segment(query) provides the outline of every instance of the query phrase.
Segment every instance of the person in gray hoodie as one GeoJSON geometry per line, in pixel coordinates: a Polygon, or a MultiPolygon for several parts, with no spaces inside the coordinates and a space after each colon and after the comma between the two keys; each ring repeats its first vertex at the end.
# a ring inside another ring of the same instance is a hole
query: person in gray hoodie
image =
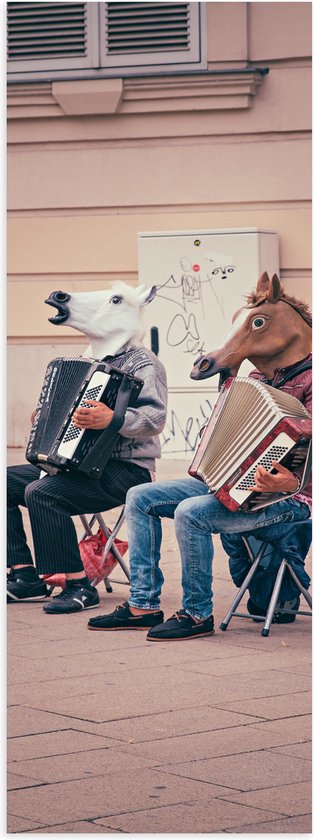
{"type": "MultiPolygon", "coordinates": [[[[109,460],[98,480],[73,470],[40,478],[40,468],[31,464],[8,467],[8,491],[7,500],[8,518],[7,539],[9,572],[7,582],[7,599],[10,604],[48,599],[43,608],[46,613],[70,613],[97,606],[99,602],[98,590],[89,583],[81,560],[75,528],[71,517],[79,514],[103,512],[125,503],[126,492],[133,486],[152,481],[155,475],[156,459],[161,456],[159,436],[166,422],[167,398],[167,385],[165,368],[155,354],[141,344],[126,339],[127,325],[121,339],[118,328],[111,334],[115,337],[97,347],[92,345],[92,356],[103,353],[105,346],[113,351],[100,356],[109,364],[141,379],[143,384],[135,406],[128,408],[109,460]],[[49,591],[40,575],[66,573],[66,587],[59,595],[49,600],[49,591]],[[27,506],[31,525],[36,567],[24,531],[21,507],[27,506]],[[122,343],[123,347],[116,352],[113,348],[122,343]]],[[[56,308],[71,312],[70,326],[83,329],[74,319],[75,308],[85,313],[87,305],[82,306],[82,298],[89,297],[89,324],[92,320],[91,307],[95,302],[95,312],[99,313],[99,295],[105,300],[105,306],[118,314],[122,333],[124,305],[126,310],[125,324],[130,325],[129,333],[137,331],[137,308],[152,300],[155,293],[147,295],[142,287],[130,289],[121,283],[114,290],[115,294],[92,292],[70,296],[65,293],[53,293],[51,299],[57,300],[56,308]],[[61,294],[67,301],[67,305],[57,303],[61,294]],[[135,313],[130,312],[131,305],[135,313]]],[[[113,411],[102,402],[89,401],[89,405],[76,409],[72,419],[77,428],[103,429],[109,425],[113,411]]],[[[109,310],[102,320],[108,326],[111,314],[109,310]]]]}

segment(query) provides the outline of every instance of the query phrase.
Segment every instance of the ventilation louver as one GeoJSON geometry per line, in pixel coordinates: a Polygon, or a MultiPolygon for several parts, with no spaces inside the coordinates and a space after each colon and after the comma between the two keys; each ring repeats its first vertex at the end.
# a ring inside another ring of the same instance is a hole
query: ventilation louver
{"type": "Polygon", "coordinates": [[[30,59],[34,60],[72,57],[86,55],[87,36],[86,31],[86,3],[69,3],[9,2],[7,6],[8,18],[8,59],[18,61],[30,59]]]}
{"type": "Polygon", "coordinates": [[[143,52],[148,53],[159,51],[188,50],[190,39],[189,3],[125,2],[107,2],[107,55],[113,55],[143,52]]]}

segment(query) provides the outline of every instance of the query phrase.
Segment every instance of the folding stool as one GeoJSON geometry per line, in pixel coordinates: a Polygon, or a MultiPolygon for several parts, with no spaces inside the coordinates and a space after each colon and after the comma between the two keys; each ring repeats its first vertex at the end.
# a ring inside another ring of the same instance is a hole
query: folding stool
{"type": "MultiPolygon", "coordinates": [[[[226,630],[232,617],[238,617],[262,621],[265,617],[265,622],[261,634],[263,637],[268,636],[275,612],[282,612],[300,615],[311,616],[312,612],[301,610],[293,610],[276,608],[281,586],[285,572],[289,573],[312,611],[312,599],[308,591],[304,588],[287,559],[283,557],[276,578],[266,614],[265,616],[255,616],[249,613],[243,613],[236,611],[256,571],[262,560],[269,545],[268,540],[263,541],[255,556],[249,541],[249,537],[242,535],[242,539],[248,554],[251,566],[237,594],[233,600],[220,626],[220,630],[226,630]]],[[[304,465],[303,472],[300,484],[300,490],[308,483],[311,471],[311,443],[310,443],[304,465]]],[[[309,519],[302,522],[296,523],[294,527],[303,527],[312,530],[312,521],[309,519]]]]}
{"type": "Polygon", "coordinates": [[[126,580],[122,580],[114,579],[110,577],[104,578],[104,582],[107,592],[112,592],[112,583],[128,584],[130,580],[130,576],[128,568],[123,557],[114,542],[123,524],[125,517],[125,505],[123,505],[117,520],[112,530],[109,529],[101,513],[95,513],[89,518],[83,514],[79,517],[82,523],[84,530],[84,532],[80,539],[82,539],[93,534],[93,527],[96,522],[103,532],[107,540],[103,557],[103,561],[105,560],[110,550],[116,559],[122,570],[125,576],[126,580]]]}
{"type": "MultiPolygon", "coordinates": [[[[261,621],[264,617],[265,621],[261,634],[263,636],[268,636],[275,612],[283,612],[298,615],[312,616],[312,612],[301,610],[295,610],[283,609],[276,607],[284,574],[286,570],[290,574],[302,595],[303,595],[309,606],[312,610],[312,599],[308,591],[304,588],[290,564],[284,557],[282,560],[276,578],[266,614],[265,616],[255,615],[248,613],[241,613],[237,609],[254,575],[264,556],[265,552],[269,545],[265,540],[254,557],[249,541],[246,537],[242,536],[243,542],[247,550],[251,564],[251,566],[237,594],[233,600],[220,626],[220,630],[226,630],[232,617],[239,617],[261,621]]],[[[303,523],[297,523],[301,526],[311,528],[311,520],[308,520],[303,523]]]]}

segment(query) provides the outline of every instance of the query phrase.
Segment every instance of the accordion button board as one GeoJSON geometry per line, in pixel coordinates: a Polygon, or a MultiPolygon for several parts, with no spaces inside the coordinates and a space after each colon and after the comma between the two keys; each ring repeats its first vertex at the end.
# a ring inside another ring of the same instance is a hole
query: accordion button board
{"type": "Polygon", "coordinates": [[[274,443],[272,443],[266,448],[261,456],[257,458],[247,471],[243,473],[241,479],[234,484],[230,491],[230,496],[241,506],[246,500],[251,491],[250,489],[254,483],[254,477],[256,470],[259,465],[263,466],[267,471],[272,472],[272,461],[282,462],[295,445],[295,440],[287,434],[283,432],[277,435],[274,443]]]}
{"type": "MultiPolygon", "coordinates": [[[[94,400],[101,401],[101,398],[110,380],[110,375],[102,371],[96,371],[92,376],[79,401],[75,408],[82,407],[89,400],[94,400]]],[[[86,430],[77,428],[74,424],[71,418],[64,432],[64,435],[57,451],[59,456],[69,459],[72,458],[86,430]]],[[[91,407],[89,410],[93,410],[91,407]]]]}

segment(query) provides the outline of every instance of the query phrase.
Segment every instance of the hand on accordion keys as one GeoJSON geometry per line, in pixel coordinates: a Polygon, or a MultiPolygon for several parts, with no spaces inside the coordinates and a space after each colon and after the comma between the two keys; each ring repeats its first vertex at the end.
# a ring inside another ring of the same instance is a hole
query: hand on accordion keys
{"type": "Polygon", "coordinates": [[[72,419],[73,423],[77,428],[84,429],[102,429],[107,428],[111,421],[114,412],[107,406],[105,404],[95,400],[89,400],[74,411],[72,419]]]}
{"type": "Polygon", "coordinates": [[[268,472],[263,466],[259,465],[256,470],[254,478],[255,480],[255,485],[249,488],[250,491],[272,493],[283,492],[294,493],[298,491],[299,483],[297,476],[278,462],[272,460],[272,468],[276,469],[277,473],[276,474],[268,472]]]}

